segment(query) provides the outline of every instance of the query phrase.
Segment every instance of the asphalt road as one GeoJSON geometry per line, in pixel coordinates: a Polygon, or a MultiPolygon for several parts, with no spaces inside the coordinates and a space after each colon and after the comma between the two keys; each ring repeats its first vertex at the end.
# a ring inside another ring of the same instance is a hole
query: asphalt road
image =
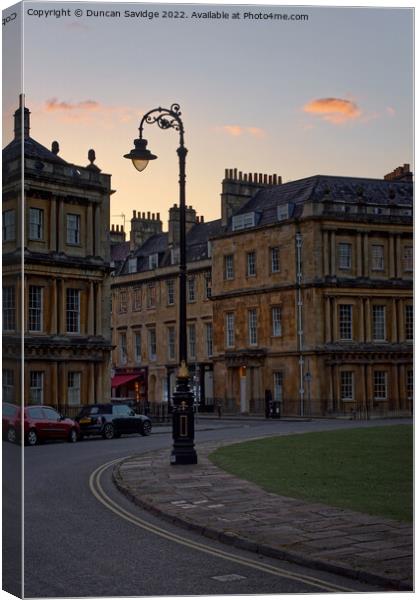
{"type": "MultiPolygon", "coordinates": [[[[375,591],[373,587],[330,574],[320,572],[230,548],[228,553],[234,553],[238,560],[228,560],[222,554],[228,547],[162,521],[132,504],[113,487],[110,469],[105,471],[102,480],[104,490],[122,508],[141,519],[178,534],[185,540],[182,544],[166,539],[144,528],[136,526],[112,512],[95,498],[89,486],[89,477],[96,468],[110,461],[160,448],[167,447],[169,460],[171,438],[168,428],[156,428],[150,437],[128,436],[109,441],[96,438],[74,444],[50,443],[24,449],[24,591],[25,597],[129,596],[251,594],[316,593],[343,588],[356,591],[375,591]],[[208,552],[201,552],[189,545],[189,541],[198,541],[208,547],[208,552]],[[322,583],[314,585],[307,577],[317,578],[322,583]],[[253,566],[247,563],[248,558],[259,563],[253,566]]],[[[18,481],[19,448],[3,441],[3,459],[5,482],[3,515],[5,524],[3,587],[15,592],[19,590],[20,568],[20,551],[17,503],[19,498],[18,481]]],[[[199,421],[195,442],[215,440],[239,440],[268,435],[373,425],[369,423],[342,421],[283,422],[278,421],[199,421]]]]}

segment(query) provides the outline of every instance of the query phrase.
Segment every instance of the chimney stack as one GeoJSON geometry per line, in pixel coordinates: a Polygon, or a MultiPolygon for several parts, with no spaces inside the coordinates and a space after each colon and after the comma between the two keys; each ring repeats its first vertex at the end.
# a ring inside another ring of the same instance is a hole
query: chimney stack
{"type": "Polygon", "coordinates": [[[22,128],[23,130],[23,139],[29,139],[30,123],[30,113],[29,109],[24,106],[25,97],[24,94],[20,94],[19,99],[19,108],[15,111],[14,116],[14,129],[15,139],[18,140],[22,139],[22,128]]]}

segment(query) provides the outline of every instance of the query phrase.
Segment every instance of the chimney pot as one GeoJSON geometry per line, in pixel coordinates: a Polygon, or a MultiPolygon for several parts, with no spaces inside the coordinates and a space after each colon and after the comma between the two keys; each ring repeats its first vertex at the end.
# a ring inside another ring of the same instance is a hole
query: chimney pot
{"type": "Polygon", "coordinates": [[[237,177],[237,170],[235,167],[234,172],[234,178],[236,181],[237,177]]]}
{"type": "Polygon", "coordinates": [[[157,213],[156,216],[156,218],[159,222],[160,220],[160,213],[157,213]]]}
{"type": "Polygon", "coordinates": [[[148,211],[147,214],[147,219],[150,220],[150,211],[148,211]]]}
{"type": "Polygon", "coordinates": [[[263,176],[264,180],[264,184],[267,184],[267,174],[264,174],[264,178],[263,176]]]}
{"type": "Polygon", "coordinates": [[[203,214],[200,218],[200,222],[203,223],[204,223],[204,218],[203,214]]]}
{"type": "Polygon", "coordinates": [[[137,218],[136,217],[136,212],[137,211],[133,210],[133,219],[137,218]]]}
{"type": "Polygon", "coordinates": [[[155,213],[152,213],[152,220],[155,220],[155,213]]]}

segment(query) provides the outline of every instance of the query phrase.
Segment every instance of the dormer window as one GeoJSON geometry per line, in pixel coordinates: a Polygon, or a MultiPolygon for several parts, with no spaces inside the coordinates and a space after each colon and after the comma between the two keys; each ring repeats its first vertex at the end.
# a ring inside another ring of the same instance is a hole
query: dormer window
{"type": "Polygon", "coordinates": [[[156,269],[158,266],[158,253],[155,253],[149,256],[149,269],[156,269]]]}
{"type": "Polygon", "coordinates": [[[255,212],[246,213],[234,216],[232,219],[232,230],[235,231],[253,227],[255,226],[255,212]]]}
{"type": "Polygon", "coordinates": [[[128,272],[131,273],[136,273],[137,271],[137,257],[133,257],[135,258],[130,258],[128,261],[128,272]]]}
{"type": "Polygon", "coordinates": [[[285,220],[291,218],[293,211],[294,206],[293,203],[289,203],[285,204],[279,205],[277,207],[277,220],[280,221],[285,220]]]}
{"type": "Polygon", "coordinates": [[[178,248],[172,248],[171,251],[171,265],[174,265],[179,263],[180,259],[180,249],[178,248]]]}

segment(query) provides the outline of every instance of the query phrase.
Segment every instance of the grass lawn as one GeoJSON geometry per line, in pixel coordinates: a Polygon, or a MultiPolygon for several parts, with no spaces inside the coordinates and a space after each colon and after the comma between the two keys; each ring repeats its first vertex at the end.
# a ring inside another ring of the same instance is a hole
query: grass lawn
{"type": "Polygon", "coordinates": [[[412,521],[413,511],[413,429],[411,425],[386,426],[272,437],[228,446],[215,451],[209,458],[219,467],[241,478],[254,482],[269,492],[350,509],[374,515],[380,515],[400,520],[412,521]]]}

